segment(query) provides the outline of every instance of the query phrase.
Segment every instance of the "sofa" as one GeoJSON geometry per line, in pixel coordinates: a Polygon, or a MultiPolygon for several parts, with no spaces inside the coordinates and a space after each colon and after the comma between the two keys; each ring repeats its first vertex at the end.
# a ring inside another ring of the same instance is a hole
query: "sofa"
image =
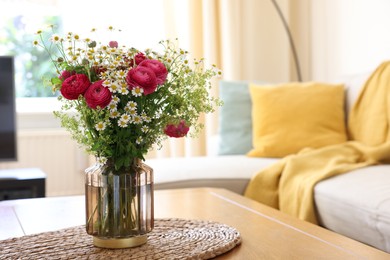
{"type": "MultiPolygon", "coordinates": [[[[220,81],[220,95],[225,104],[219,112],[219,131],[215,141],[209,147],[213,148],[210,156],[199,157],[154,159],[149,159],[145,162],[154,169],[154,180],[156,189],[167,189],[197,187],[214,187],[225,188],[239,194],[243,194],[252,176],[256,173],[281,159],[278,158],[262,157],[248,157],[247,152],[251,149],[253,142],[252,136],[251,103],[248,88],[248,82],[242,82],[220,81]],[[230,124],[235,119],[239,121],[235,127],[230,124]],[[242,105],[240,108],[230,106],[242,105]]],[[[314,187],[314,198],[318,221],[321,226],[338,233],[390,253],[390,165],[375,165],[355,170],[321,181],[314,187]]],[[[345,108],[346,116],[369,74],[363,74],[345,79],[342,83],[345,88],[345,108]]]]}

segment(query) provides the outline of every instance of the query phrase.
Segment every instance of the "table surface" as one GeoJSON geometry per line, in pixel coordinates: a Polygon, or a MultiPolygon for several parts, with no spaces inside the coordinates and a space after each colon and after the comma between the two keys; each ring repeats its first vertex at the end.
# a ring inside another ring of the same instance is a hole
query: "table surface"
{"type": "MultiPolygon", "coordinates": [[[[155,218],[179,218],[209,220],[226,224],[235,228],[239,231],[242,237],[242,244],[217,259],[371,259],[390,259],[390,255],[384,252],[315,225],[289,216],[281,212],[229,191],[223,189],[209,188],[197,188],[193,189],[163,190],[155,191],[155,218]]],[[[85,217],[84,196],[73,196],[71,197],[57,197],[4,201],[0,202],[0,239],[44,232],[85,224],[85,217]]]]}

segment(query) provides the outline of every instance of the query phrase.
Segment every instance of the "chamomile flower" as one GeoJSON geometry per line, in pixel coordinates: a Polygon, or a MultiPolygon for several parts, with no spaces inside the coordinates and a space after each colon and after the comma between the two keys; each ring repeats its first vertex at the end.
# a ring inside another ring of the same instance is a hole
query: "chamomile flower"
{"type": "Polygon", "coordinates": [[[53,34],[50,39],[52,42],[56,44],[61,42],[62,39],[61,38],[58,34],[53,34]]]}
{"type": "Polygon", "coordinates": [[[159,119],[161,116],[161,112],[156,112],[155,116],[153,116],[157,119],[159,119]]]}
{"type": "Polygon", "coordinates": [[[95,125],[95,129],[98,131],[102,131],[106,129],[106,123],[101,121],[96,124],[95,125]]]}
{"type": "Polygon", "coordinates": [[[134,117],[137,113],[137,111],[135,110],[129,110],[127,113],[132,116],[134,117]]]}
{"type": "Polygon", "coordinates": [[[143,90],[142,88],[136,87],[133,89],[132,90],[132,94],[137,97],[138,97],[142,96],[143,90]]]}
{"type": "Polygon", "coordinates": [[[151,122],[151,118],[149,116],[148,117],[144,111],[141,115],[143,121],[149,123],[151,122]]]}
{"type": "Polygon", "coordinates": [[[122,114],[122,117],[121,115],[120,120],[122,120],[126,122],[126,123],[130,121],[131,118],[130,115],[126,114],[122,114]]]}
{"type": "Polygon", "coordinates": [[[138,124],[142,123],[142,119],[141,116],[137,115],[134,115],[132,119],[132,121],[134,124],[138,124]]]}
{"type": "Polygon", "coordinates": [[[119,117],[120,113],[116,110],[111,110],[110,113],[110,118],[115,118],[119,117]]]}
{"type": "Polygon", "coordinates": [[[138,144],[141,144],[143,140],[143,139],[140,135],[136,140],[137,145],[138,144]]]}
{"type": "Polygon", "coordinates": [[[121,70],[119,71],[117,71],[116,74],[117,77],[121,78],[125,77],[127,73],[125,72],[127,71],[121,70]]]}
{"type": "Polygon", "coordinates": [[[107,160],[107,158],[105,157],[97,157],[97,162],[100,164],[106,164],[107,160]]]}
{"type": "MultiPolygon", "coordinates": [[[[111,85],[111,81],[109,79],[108,81],[109,75],[106,71],[102,71],[100,74],[100,77],[101,75],[102,79],[105,79],[103,83],[107,81],[109,85],[110,83],[111,85]]],[[[104,83],[103,86],[105,86],[104,83]]]]}
{"type": "Polygon", "coordinates": [[[120,100],[118,96],[114,96],[113,95],[112,100],[111,102],[115,104],[117,104],[121,101],[120,100]]]}
{"type": "Polygon", "coordinates": [[[136,111],[136,109],[133,109],[129,108],[131,107],[125,106],[124,110],[128,113],[134,115],[136,111]]]}
{"type": "Polygon", "coordinates": [[[121,87],[118,92],[123,95],[127,95],[129,92],[128,88],[126,87],[121,87]]]}
{"type": "Polygon", "coordinates": [[[143,133],[147,133],[149,129],[149,127],[145,125],[144,124],[141,128],[141,130],[143,133]]]}
{"type": "Polygon", "coordinates": [[[118,122],[118,126],[124,128],[128,126],[128,122],[125,121],[121,119],[119,119],[118,122]]]}
{"type": "MultiPolygon", "coordinates": [[[[118,48],[109,48],[108,51],[110,54],[115,54],[119,53],[117,49],[118,48]]],[[[114,61],[114,64],[116,62],[117,64],[117,61],[114,61]]]]}
{"type": "Polygon", "coordinates": [[[117,93],[120,89],[118,85],[117,86],[116,82],[112,82],[114,83],[111,83],[110,87],[109,85],[109,90],[113,93],[117,93]]]}
{"type": "Polygon", "coordinates": [[[70,43],[72,41],[72,37],[73,33],[72,32],[68,32],[66,36],[66,38],[70,43]]]}
{"type": "Polygon", "coordinates": [[[116,103],[111,101],[112,102],[108,105],[108,109],[111,111],[116,111],[117,109],[117,104],[116,103]]]}
{"type": "Polygon", "coordinates": [[[107,79],[103,81],[102,84],[104,87],[110,87],[111,85],[111,81],[107,79]]]}
{"type": "Polygon", "coordinates": [[[136,110],[137,108],[137,103],[133,101],[129,101],[126,105],[126,109],[127,108],[130,110],[136,110]]]}

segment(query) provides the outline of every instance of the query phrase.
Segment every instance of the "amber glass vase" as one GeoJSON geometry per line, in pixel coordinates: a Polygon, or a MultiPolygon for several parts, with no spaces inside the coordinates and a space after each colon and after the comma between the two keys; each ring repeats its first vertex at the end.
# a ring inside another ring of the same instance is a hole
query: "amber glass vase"
{"type": "Polygon", "coordinates": [[[95,246],[107,248],[124,248],[138,246],[147,242],[147,233],[151,231],[154,225],[153,196],[153,170],[139,159],[135,159],[130,168],[119,171],[113,171],[113,163],[109,161],[104,164],[96,164],[86,170],[85,180],[86,198],[86,229],[87,233],[93,236],[93,242],[95,246]]]}

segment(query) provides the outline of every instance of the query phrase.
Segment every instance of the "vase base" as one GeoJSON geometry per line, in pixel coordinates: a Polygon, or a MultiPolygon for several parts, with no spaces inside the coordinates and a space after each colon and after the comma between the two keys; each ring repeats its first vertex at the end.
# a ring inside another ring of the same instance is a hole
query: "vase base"
{"type": "Polygon", "coordinates": [[[146,243],[147,241],[147,235],[143,235],[139,236],[126,238],[108,238],[106,239],[97,237],[93,237],[93,244],[98,247],[105,248],[117,249],[122,248],[127,248],[139,246],[146,243]]]}

